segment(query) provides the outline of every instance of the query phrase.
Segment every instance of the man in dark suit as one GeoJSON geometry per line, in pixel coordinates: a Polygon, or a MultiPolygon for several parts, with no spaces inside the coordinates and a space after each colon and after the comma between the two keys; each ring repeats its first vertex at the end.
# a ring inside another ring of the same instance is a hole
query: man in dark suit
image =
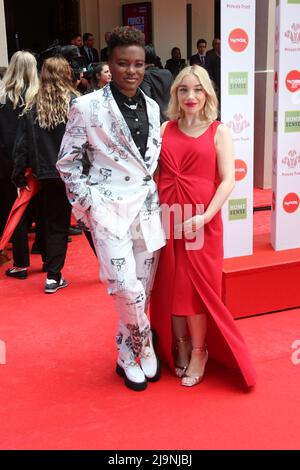
{"type": "Polygon", "coordinates": [[[199,39],[197,42],[197,48],[198,52],[190,58],[190,65],[192,65],[196,64],[201,66],[207,70],[209,65],[209,61],[206,55],[207,41],[204,39],[199,39]]]}
{"type": "Polygon", "coordinates": [[[152,45],[147,45],[145,48],[146,55],[145,60],[145,72],[143,81],[140,86],[144,93],[151,98],[156,101],[159,106],[160,110],[160,122],[162,123],[167,120],[166,112],[168,105],[170,97],[170,90],[173,79],[171,72],[169,70],[161,69],[157,66],[157,57],[155,49],[152,45]]]}
{"type": "Polygon", "coordinates": [[[83,45],[80,49],[80,53],[84,58],[87,66],[91,63],[95,62],[99,62],[99,54],[97,50],[93,47],[95,42],[94,36],[90,33],[85,33],[83,36],[83,45]]]}
{"type": "Polygon", "coordinates": [[[209,61],[209,65],[208,70],[210,77],[214,83],[217,96],[220,102],[220,95],[221,85],[220,81],[221,69],[221,42],[219,38],[214,38],[212,44],[213,48],[208,51],[206,55],[209,61]]]}
{"type": "MultiPolygon", "coordinates": [[[[100,56],[101,62],[107,62],[108,60],[108,48],[107,46],[103,48],[102,48],[100,52],[100,56]]],[[[111,33],[110,32],[106,32],[105,35],[105,39],[107,45],[109,38],[109,37],[111,33]]]]}
{"type": "Polygon", "coordinates": [[[206,53],[206,57],[210,59],[210,58],[214,58],[217,56],[219,56],[220,58],[221,52],[221,42],[219,38],[214,38],[212,42],[212,49],[208,50],[206,53]]]}

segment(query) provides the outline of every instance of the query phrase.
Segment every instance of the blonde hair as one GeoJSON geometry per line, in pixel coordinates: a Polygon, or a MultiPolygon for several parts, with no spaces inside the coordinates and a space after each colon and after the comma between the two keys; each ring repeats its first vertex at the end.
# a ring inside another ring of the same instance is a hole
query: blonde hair
{"type": "Polygon", "coordinates": [[[39,88],[39,83],[37,69],[37,63],[35,57],[30,52],[24,51],[18,51],[12,56],[6,71],[0,84],[0,102],[5,104],[7,96],[12,103],[15,110],[19,106],[24,108],[21,114],[24,114],[32,108],[39,88]]]}
{"type": "Polygon", "coordinates": [[[66,123],[70,105],[71,94],[78,96],[79,94],[73,86],[72,70],[69,64],[65,58],[60,56],[47,58],[43,64],[40,76],[40,88],[37,97],[36,110],[37,108],[37,120],[41,128],[50,130],[62,123],[66,123]]]}
{"type": "Polygon", "coordinates": [[[206,70],[198,65],[192,65],[184,68],[177,76],[172,84],[170,93],[171,97],[168,108],[167,113],[168,117],[173,120],[177,120],[184,115],[183,110],[180,108],[177,94],[178,88],[184,78],[188,75],[194,75],[199,81],[202,86],[206,96],[205,104],[203,110],[203,116],[205,120],[209,121],[213,121],[217,118],[218,114],[218,101],[212,83],[208,74],[206,70]]]}

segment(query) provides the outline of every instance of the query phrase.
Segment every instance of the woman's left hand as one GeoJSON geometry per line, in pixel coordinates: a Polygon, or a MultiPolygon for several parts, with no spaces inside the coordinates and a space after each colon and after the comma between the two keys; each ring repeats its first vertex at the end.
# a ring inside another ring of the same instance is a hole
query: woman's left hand
{"type": "Polygon", "coordinates": [[[204,214],[200,215],[197,215],[185,221],[182,225],[182,229],[184,233],[185,236],[190,236],[188,235],[196,234],[196,232],[204,226],[204,214]]]}

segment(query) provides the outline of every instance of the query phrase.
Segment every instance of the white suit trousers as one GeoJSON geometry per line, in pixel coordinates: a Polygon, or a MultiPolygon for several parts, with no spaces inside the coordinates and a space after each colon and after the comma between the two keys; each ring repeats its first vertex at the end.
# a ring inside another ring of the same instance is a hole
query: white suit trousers
{"type": "Polygon", "coordinates": [[[108,284],[108,293],[114,297],[117,311],[119,316],[119,331],[117,335],[117,346],[121,360],[133,360],[139,356],[148,340],[150,332],[150,324],[146,313],[158,260],[158,251],[153,254],[148,252],[143,238],[138,234],[139,220],[139,215],[134,221],[127,233],[122,239],[113,235],[100,225],[91,217],[90,222],[91,230],[100,266],[100,280],[108,284]]]}

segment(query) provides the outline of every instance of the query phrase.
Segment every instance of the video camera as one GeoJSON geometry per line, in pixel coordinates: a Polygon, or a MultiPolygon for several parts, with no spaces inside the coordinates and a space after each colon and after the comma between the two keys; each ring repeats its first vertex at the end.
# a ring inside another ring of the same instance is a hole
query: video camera
{"type": "Polygon", "coordinates": [[[39,54],[38,65],[39,69],[41,69],[43,63],[48,57],[63,56],[67,60],[73,71],[75,80],[80,80],[81,74],[87,72],[85,61],[83,57],[78,55],[78,47],[73,45],[69,45],[61,46],[58,41],[59,40],[55,40],[51,46],[44,51],[39,54]]]}

